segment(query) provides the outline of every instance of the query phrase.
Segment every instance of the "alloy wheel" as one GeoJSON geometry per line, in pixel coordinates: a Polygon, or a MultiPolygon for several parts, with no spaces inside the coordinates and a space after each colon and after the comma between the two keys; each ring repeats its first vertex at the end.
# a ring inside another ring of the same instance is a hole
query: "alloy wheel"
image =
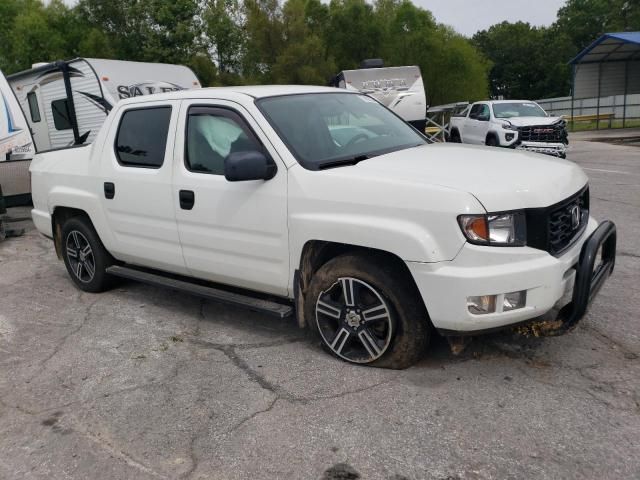
{"type": "Polygon", "coordinates": [[[84,283],[88,283],[92,281],[95,275],[95,258],[91,247],[86,237],[80,232],[76,230],[72,230],[67,236],[66,241],[66,253],[69,264],[77,279],[84,283]]]}
{"type": "Polygon", "coordinates": [[[319,331],[326,345],[338,356],[348,361],[356,363],[370,363],[381,357],[388,349],[391,342],[393,331],[393,321],[390,307],[387,302],[374,287],[363,281],[349,277],[342,277],[330,287],[319,294],[315,308],[316,320],[319,331]]]}

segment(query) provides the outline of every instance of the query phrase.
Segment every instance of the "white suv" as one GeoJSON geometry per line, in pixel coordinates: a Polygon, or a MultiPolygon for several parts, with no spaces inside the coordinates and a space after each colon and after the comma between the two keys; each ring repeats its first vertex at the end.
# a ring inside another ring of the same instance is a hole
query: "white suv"
{"type": "Polygon", "coordinates": [[[456,143],[465,143],[514,148],[566,158],[568,139],[565,120],[559,117],[550,117],[536,102],[519,100],[504,100],[476,102],[459,114],[452,117],[450,122],[449,141],[456,143]]]}

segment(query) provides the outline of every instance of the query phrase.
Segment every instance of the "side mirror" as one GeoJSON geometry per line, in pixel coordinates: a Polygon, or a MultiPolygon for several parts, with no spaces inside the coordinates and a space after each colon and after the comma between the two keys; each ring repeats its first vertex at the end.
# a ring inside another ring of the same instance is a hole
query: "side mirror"
{"type": "Polygon", "coordinates": [[[489,115],[478,115],[477,118],[477,120],[482,121],[489,121],[489,115]]]}
{"type": "Polygon", "coordinates": [[[224,165],[224,170],[225,178],[229,181],[269,180],[275,176],[277,169],[273,161],[261,152],[255,151],[248,151],[246,152],[237,152],[231,153],[225,158],[224,165]]]}

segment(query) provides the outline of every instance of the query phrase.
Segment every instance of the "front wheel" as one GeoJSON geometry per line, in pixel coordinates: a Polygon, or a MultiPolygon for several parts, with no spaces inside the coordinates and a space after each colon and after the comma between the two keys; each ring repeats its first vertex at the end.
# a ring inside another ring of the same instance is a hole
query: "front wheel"
{"type": "Polygon", "coordinates": [[[486,141],[486,145],[488,146],[495,147],[499,146],[499,144],[498,139],[493,135],[491,135],[487,137],[486,141]]]}
{"type": "Polygon", "coordinates": [[[90,222],[84,217],[73,217],[66,221],[62,228],[62,254],[67,271],[77,287],[84,291],[96,293],[107,289],[113,284],[113,278],[106,273],[106,268],[114,262],[111,255],[107,252],[90,222]]]}
{"type": "Polygon", "coordinates": [[[344,255],[333,259],[320,268],[313,277],[305,297],[305,315],[311,328],[319,337],[324,348],[337,357],[352,363],[399,369],[406,368],[419,360],[426,350],[429,338],[430,326],[427,314],[418,292],[409,275],[390,259],[355,255],[344,255]]]}

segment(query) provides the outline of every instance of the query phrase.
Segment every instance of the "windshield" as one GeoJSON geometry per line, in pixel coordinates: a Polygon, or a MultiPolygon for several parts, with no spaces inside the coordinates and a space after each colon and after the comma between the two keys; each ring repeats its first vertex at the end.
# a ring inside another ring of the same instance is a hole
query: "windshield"
{"type": "Polygon", "coordinates": [[[541,107],[534,103],[528,102],[514,102],[512,103],[498,103],[493,105],[494,116],[497,118],[530,117],[546,117],[547,115],[545,111],[541,107]]]}
{"type": "Polygon", "coordinates": [[[426,139],[403,121],[373,99],[364,95],[344,93],[318,93],[314,94],[299,94],[265,98],[257,101],[257,105],[299,162],[306,168],[315,170],[360,161],[378,155],[428,143],[426,139]]]}

